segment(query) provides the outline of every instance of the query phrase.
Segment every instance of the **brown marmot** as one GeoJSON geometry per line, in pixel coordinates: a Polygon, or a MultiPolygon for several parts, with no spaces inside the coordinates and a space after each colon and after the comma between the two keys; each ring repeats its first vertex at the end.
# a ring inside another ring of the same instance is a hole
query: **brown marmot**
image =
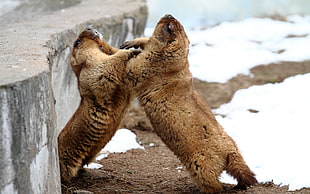
{"type": "Polygon", "coordinates": [[[140,47],[144,50],[135,58],[130,60],[127,64],[127,82],[133,87],[134,91],[151,122],[156,132],[164,142],[178,157],[186,167],[190,174],[203,192],[212,193],[220,192],[222,188],[219,178],[222,171],[226,170],[228,174],[232,175],[238,182],[237,188],[245,188],[257,183],[255,175],[249,168],[245,162],[236,144],[232,138],[228,136],[216,119],[210,108],[198,94],[193,87],[192,78],[187,57],[189,50],[189,41],[182,25],[172,15],[166,15],[160,19],[152,35],[150,38],[140,38],[130,41],[124,43],[120,48],[140,47]]]}
{"type": "Polygon", "coordinates": [[[70,60],[72,68],[78,80],[78,87],[81,97],[81,102],[75,113],[58,136],[58,146],[61,177],[62,182],[65,182],[76,176],[78,172],[84,164],[90,163],[99,151],[103,148],[116,132],[127,110],[132,99],[131,93],[127,88],[123,80],[125,76],[125,69],[127,61],[140,52],[136,50],[120,50],[113,47],[103,40],[102,35],[92,28],[88,28],[82,32],[74,43],[70,60]]]}

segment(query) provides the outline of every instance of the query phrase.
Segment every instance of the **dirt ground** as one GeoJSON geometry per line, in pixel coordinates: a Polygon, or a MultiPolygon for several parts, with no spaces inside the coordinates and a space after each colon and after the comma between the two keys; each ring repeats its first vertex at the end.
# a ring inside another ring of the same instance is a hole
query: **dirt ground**
{"type": "MultiPolygon", "coordinates": [[[[62,193],[99,193],[196,193],[200,193],[198,188],[192,180],[186,170],[177,158],[165,145],[153,131],[151,126],[142,109],[135,103],[134,103],[122,125],[137,134],[137,141],[141,143],[146,149],[141,149],[131,150],[125,153],[112,154],[98,162],[104,166],[100,169],[86,169],[80,172],[79,176],[75,178],[68,184],[62,186],[62,193]]],[[[212,108],[217,108],[222,104],[230,101],[233,95],[237,90],[249,87],[253,85],[260,85],[268,83],[275,83],[283,81],[285,78],[299,74],[310,73],[310,61],[304,62],[282,62],[282,64],[274,64],[258,66],[253,68],[250,76],[243,75],[239,75],[233,78],[226,83],[209,83],[194,79],[194,86],[212,108]]],[[[288,193],[305,194],[310,194],[310,188],[305,188],[290,193],[287,186],[281,185],[276,185],[271,182],[265,182],[257,185],[246,190],[235,190],[233,185],[223,184],[225,190],[221,193],[248,194],[253,193],[272,194],[279,193],[284,194],[288,193]]]]}

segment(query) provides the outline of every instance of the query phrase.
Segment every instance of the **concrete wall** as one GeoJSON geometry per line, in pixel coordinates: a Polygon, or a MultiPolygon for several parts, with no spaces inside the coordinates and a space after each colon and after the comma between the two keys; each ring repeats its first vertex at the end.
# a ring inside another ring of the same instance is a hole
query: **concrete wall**
{"type": "Polygon", "coordinates": [[[48,72],[43,72],[24,81],[0,87],[0,142],[1,146],[0,151],[1,158],[0,159],[0,193],[34,193],[34,191],[38,191],[59,189],[58,173],[52,171],[57,171],[58,166],[57,161],[57,157],[55,125],[55,114],[52,100],[51,80],[48,72]],[[49,185],[45,182],[52,180],[49,185]]]}
{"type": "Polygon", "coordinates": [[[31,20],[26,20],[12,24],[1,24],[0,33],[0,193],[60,193],[60,185],[57,149],[57,137],[60,130],[71,116],[79,102],[79,96],[75,77],[68,62],[71,47],[77,36],[87,25],[91,25],[99,30],[111,44],[117,46],[125,40],[138,36],[142,36],[146,21],[147,10],[145,0],[86,0],[74,6],[54,11],[45,15],[41,13],[39,17],[35,17],[31,20]]]}

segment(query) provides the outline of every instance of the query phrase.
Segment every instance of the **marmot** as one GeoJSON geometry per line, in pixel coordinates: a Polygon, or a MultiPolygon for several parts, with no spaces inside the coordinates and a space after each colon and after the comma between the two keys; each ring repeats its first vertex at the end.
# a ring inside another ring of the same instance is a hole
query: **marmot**
{"type": "Polygon", "coordinates": [[[192,76],[189,70],[189,63],[187,58],[189,50],[189,41],[182,25],[172,15],[166,15],[160,19],[156,26],[152,36],[149,38],[140,38],[130,41],[125,42],[120,48],[140,47],[144,50],[135,59],[131,59],[127,64],[127,82],[133,89],[152,124],[154,129],[164,142],[178,157],[186,167],[193,179],[198,185],[202,192],[213,193],[220,192],[222,188],[219,178],[222,171],[226,170],[226,172],[236,178],[238,182],[237,188],[245,189],[246,187],[257,184],[256,176],[249,168],[245,162],[236,144],[232,138],[228,136],[222,127],[217,121],[214,115],[209,107],[194,89],[192,81],[192,76]]]}
{"type": "Polygon", "coordinates": [[[120,50],[111,46],[103,40],[102,35],[92,28],[88,28],[82,32],[74,43],[70,60],[72,68],[78,80],[78,87],[81,97],[81,102],[75,113],[58,136],[58,146],[61,177],[62,182],[66,182],[76,175],[83,165],[90,163],[99,151],[103,148],[116,132],[129,106],[132,99],[131,93],[127,88],[123,80],[125,76],[125,69],[127,61],[140,52],[136,50],[120,50]]]}

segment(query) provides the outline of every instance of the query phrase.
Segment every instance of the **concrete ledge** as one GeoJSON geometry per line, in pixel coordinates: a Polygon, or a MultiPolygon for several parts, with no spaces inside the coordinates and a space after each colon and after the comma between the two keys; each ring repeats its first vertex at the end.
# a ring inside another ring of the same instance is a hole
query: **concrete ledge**
{"type": "Polygon", "coordinates": [[[60,183],[56,140],[60,130],[71,116],[79,102],[79,97],[76,80],[68,61],[71,47],[77,36],[87,25],[91,25],[99,30],[112,45],[117,46],[127,39],[142,36],[146,22],[147,10],[145,0],[86,0],[76,5],[33,20],[3,26],[0,31],[0,156],[0,193],[60,193],[60,183]]]}

